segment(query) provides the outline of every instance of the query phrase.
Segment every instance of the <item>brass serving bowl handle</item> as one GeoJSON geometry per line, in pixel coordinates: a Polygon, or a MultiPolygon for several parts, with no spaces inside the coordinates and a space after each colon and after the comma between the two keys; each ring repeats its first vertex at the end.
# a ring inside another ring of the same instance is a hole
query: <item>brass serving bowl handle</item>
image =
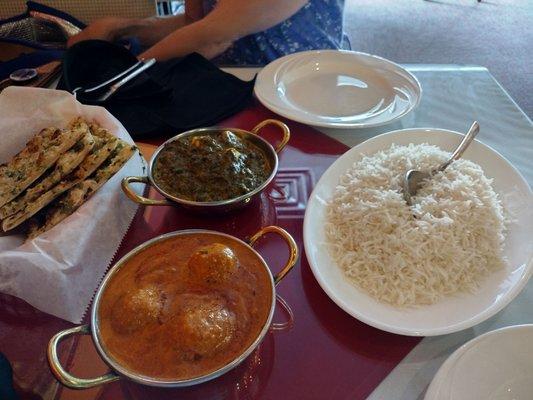
{"type": "MultiPolygon", "coordinates": [[[[275,233],[281,236],[289,247],[289,257],[285,265],[280,272],[274,275],[274,284],[277,285],[295,265],[298,258],[298,248],[294,240],[290,234],[282,228],[275,226],[268,226],[261,229],[250,238],[249,242],[252,247],[257,241],[260,238],[267,233],[275,233]]],[[[276,293],[276,300],[284,310],[288,318],[287,322],[279,323],[272,323],[270,327],[271,330],[286,330],[292,327],[294,320],[294,315],[288,303],[276,293]]]]}
{"type": "Polygon", "coordinates": [[[61,364],[59,359],[57,350],[60,342],[69,336],[76,334],[82,334],[87,335],[91,333],[90,326],[88,325],[81,325],[60,332],[53,336],[49,343],[47,352],[49,365],[54,376],[64,385],[73,389],[86,389],[106,383],[118,380],[120,378],[117,374],[110,372],[102,376],[90,379],[84,378],[77,378],[66,371],[61,364]]]}
{"type": "Polygon", "coordinates": [[[280,143],[275,148],[276,153],[279,153],[286,145],[290,138],[290,130],[286,124],[280,121],[273,119],[268,119],[261,122],[256,126],[252,129],[252,133],[259,135],[261,129],[268,125],[274,125],[280,128],[283,133],[283,137],[280,143]]]}
{"type": "Polygon", "coordinates": [[[282,331],[291,329],[294,323],[294,315],[292,310],[287,301],[278,294],[276,294],[276,300],[279,305],[283,310],[286,315],[287,319],[285,322],[277,323],[272,323],[270,327],[270,331],[282,331]]]}
{"type": "Polygon", "coordinates": [[[294,240],[290,234],[282,228],[275,226],[268,226],[261,229],[249,239],[249,244],[253,247],[257,240],[267,233],[275,233],[281,236],[288,246],[289,248],[289,257],[285,265],[280,272],[274,275],[274,284],[277,285],[287,274],[294,266],[298,258],[298,248],[294,240]]]}
{"type": "Polygon", "coordinates": [[[149,206],[147,205],[156,206],[169,206],[174,204],[167,199],[160,200],[150,199],[139,195],[131,188],[130,183],[141,183],[150,184],[148,177],[144,176],[141,177],[137,176],[129,176],[122,179],[121,185],[124,192],[131,200],[139,204],[149,206]]]}

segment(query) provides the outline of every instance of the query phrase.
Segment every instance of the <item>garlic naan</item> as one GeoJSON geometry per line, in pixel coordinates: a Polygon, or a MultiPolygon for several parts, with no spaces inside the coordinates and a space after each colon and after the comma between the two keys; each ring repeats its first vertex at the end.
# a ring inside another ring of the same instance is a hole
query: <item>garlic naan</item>
{"type": "Polygon", "coordinates": [[[57,161],[59,157],[69,149],[87,133],[88,129],[88,125],[83,121],[78,121],[69,129],[45,128],[28,142],[25,148],[16,155],[7,163],[0,165],[0,207],[17,197],[21,193],[36,180],[57,161]]]}
{"type": "Polygon", "coordinates": [[[86,157],[93,148],[95,141],[88,129],[86,134],[73,146],[59,158],[53,167],[52,167],[29,187],[26,191],[10,202],[0,208],[0,219],[4,219],[9,216],[23,209],[28,204],[36,199],[55,185],[76,168],[86,157]]]}
{"type": "Polygon", "coordinates": [[[13,229],[35,214],[50,203],[60,195],[88,177],[97,170],[99,166],[106,163],[106,159],[111,158],[115,151],[117,151],[120,144],[115,141],[110,141],[109,143],[105,143],[91,154],[85,158],[79,166],[56,185],[32,202],[25,205],[23,209],[8,217],[2,221],[2,230],[7,231],[13,229]],[[112,146],[116,146],[115,150],[110,150],[112,146]]]}
{"type": "Polygon", "coordinates": [[[52,204],[40,212],[30,221],[28,235],[29,239],[33,238],[50,229],[62,221],[77,210],[86,200],[112,177],[131,157],[135,153],[136,148],[121,140],[114,152],[90,178],[78,183],[71,188],[52,204]]]}

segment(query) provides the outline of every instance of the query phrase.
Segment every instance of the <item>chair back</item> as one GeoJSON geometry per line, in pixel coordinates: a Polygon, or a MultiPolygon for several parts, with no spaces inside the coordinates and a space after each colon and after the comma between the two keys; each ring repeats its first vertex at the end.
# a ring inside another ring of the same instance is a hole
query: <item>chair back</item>
{"type": "MultiPolygon", "coordinates": [[[[139,18],[152,16],[156,15],[156,0],[50,0],[37,0],[38,2],[65,12],[73,16],[79,20],[87,24],[99,18],[112,15],[117,16],[133,18],[139,18]]],[[[5,19],[25,12],[26,8],[26,0],[0,0],[0,19],[5,19]]]]}

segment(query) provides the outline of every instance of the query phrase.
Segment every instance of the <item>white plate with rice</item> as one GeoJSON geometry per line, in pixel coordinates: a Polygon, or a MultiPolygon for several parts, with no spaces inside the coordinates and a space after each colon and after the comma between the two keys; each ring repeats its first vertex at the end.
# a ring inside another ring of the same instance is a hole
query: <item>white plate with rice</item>
{"type": "Polygon", "coordinates": [[[459,162],[452,164],[447,171],[421,190],[414,209],[406,208],[399,191],[395,189],[405,168],[436,165],[446,156],[442,151],[453,152],[463,135],[452,131],[432,129],[407,129],[379,135],[351,149],[337,160],[324,174],[316,186],[309,200],[304,221],[304,242],[307,258],[314,275],[323,289],[334,302],[355,318],[382,330],[410,336],[434,336],[459,331],[480,323],[504,308],[523,288],[533,272],[533,242],[531,232],[533,221],[532,192],[527,182],[513,166],[497,152],[477,140],[472,143],[459,162]],[[419,165],[407,165],[402,159],[416,160],[419,165]]]}

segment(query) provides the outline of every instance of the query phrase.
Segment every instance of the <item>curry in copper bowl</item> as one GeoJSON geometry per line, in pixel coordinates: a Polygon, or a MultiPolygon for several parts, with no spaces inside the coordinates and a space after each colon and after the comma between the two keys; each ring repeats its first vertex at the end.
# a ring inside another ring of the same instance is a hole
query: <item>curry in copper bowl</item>
{"type": "Polygon", "coordinates": [[[200,211],[227,211],[247,204],[256,195],[266,188],[272,181],[277,171],[278,165],[277,153],[283,149],[290,136],[290,131],[284,123],[276,120],[265,120],[253,128],[251,132],[234,128],[202,128],[182,133],[167,141],[156,150],[151,160],[148,177],[125,177],[122,183],[123,189],[130,199],[145,205],[170,205],[177,204],[200,211]],[[132,182],[149,183],[166,198],[162,200],[150,199],[140,196],[129,187],[132,182]],[[260,131],[267,125],[272,125],[283,131],[283,138],[275,149],[264,139],[259,136],[260,131]]]}
{"type": "Polygon", "coordinates": [[[86,388],[117,379],[121,375],[137,382],[149,385],[174,387],[192,385],[212,379],[235,367],[255,349],[270,327],[275,305],[275,286],[295,264],[297,257],[297,248],[291,236],[280,228],[272,226],[264,228],[251,238],[249,245],[231,236],[212,231],[194,230],[175,232],[152,239],[126,255],[108,273],[97,293],[92,311],[91,327],[86,325],[61,332],[51,340],[48,354],[52,371],[63,384],[76,388],[86,388]],[[75,333],[91,333],[97,350],[113,371],[102,377],[91,379],[75,378],[62,368],[57,355],[57,345],[62,338],[75,333]],[[287,242],[290,251],[286,266],[274,278],[262,257],[251,246],[266,232],[278,233],[287,242]]]}
{"type": "Polygon", "coordinates": [[[186,136],[171,142],[161,150],[154,164],[153,178],[164,191],[182,199],[199,202],[209,202],[226,200],[239,197],[252,191],[264,183],[272,171],[272,166],[264,151],[252,142],[241,137],[228,130],[195,136],[186,136]]]}

